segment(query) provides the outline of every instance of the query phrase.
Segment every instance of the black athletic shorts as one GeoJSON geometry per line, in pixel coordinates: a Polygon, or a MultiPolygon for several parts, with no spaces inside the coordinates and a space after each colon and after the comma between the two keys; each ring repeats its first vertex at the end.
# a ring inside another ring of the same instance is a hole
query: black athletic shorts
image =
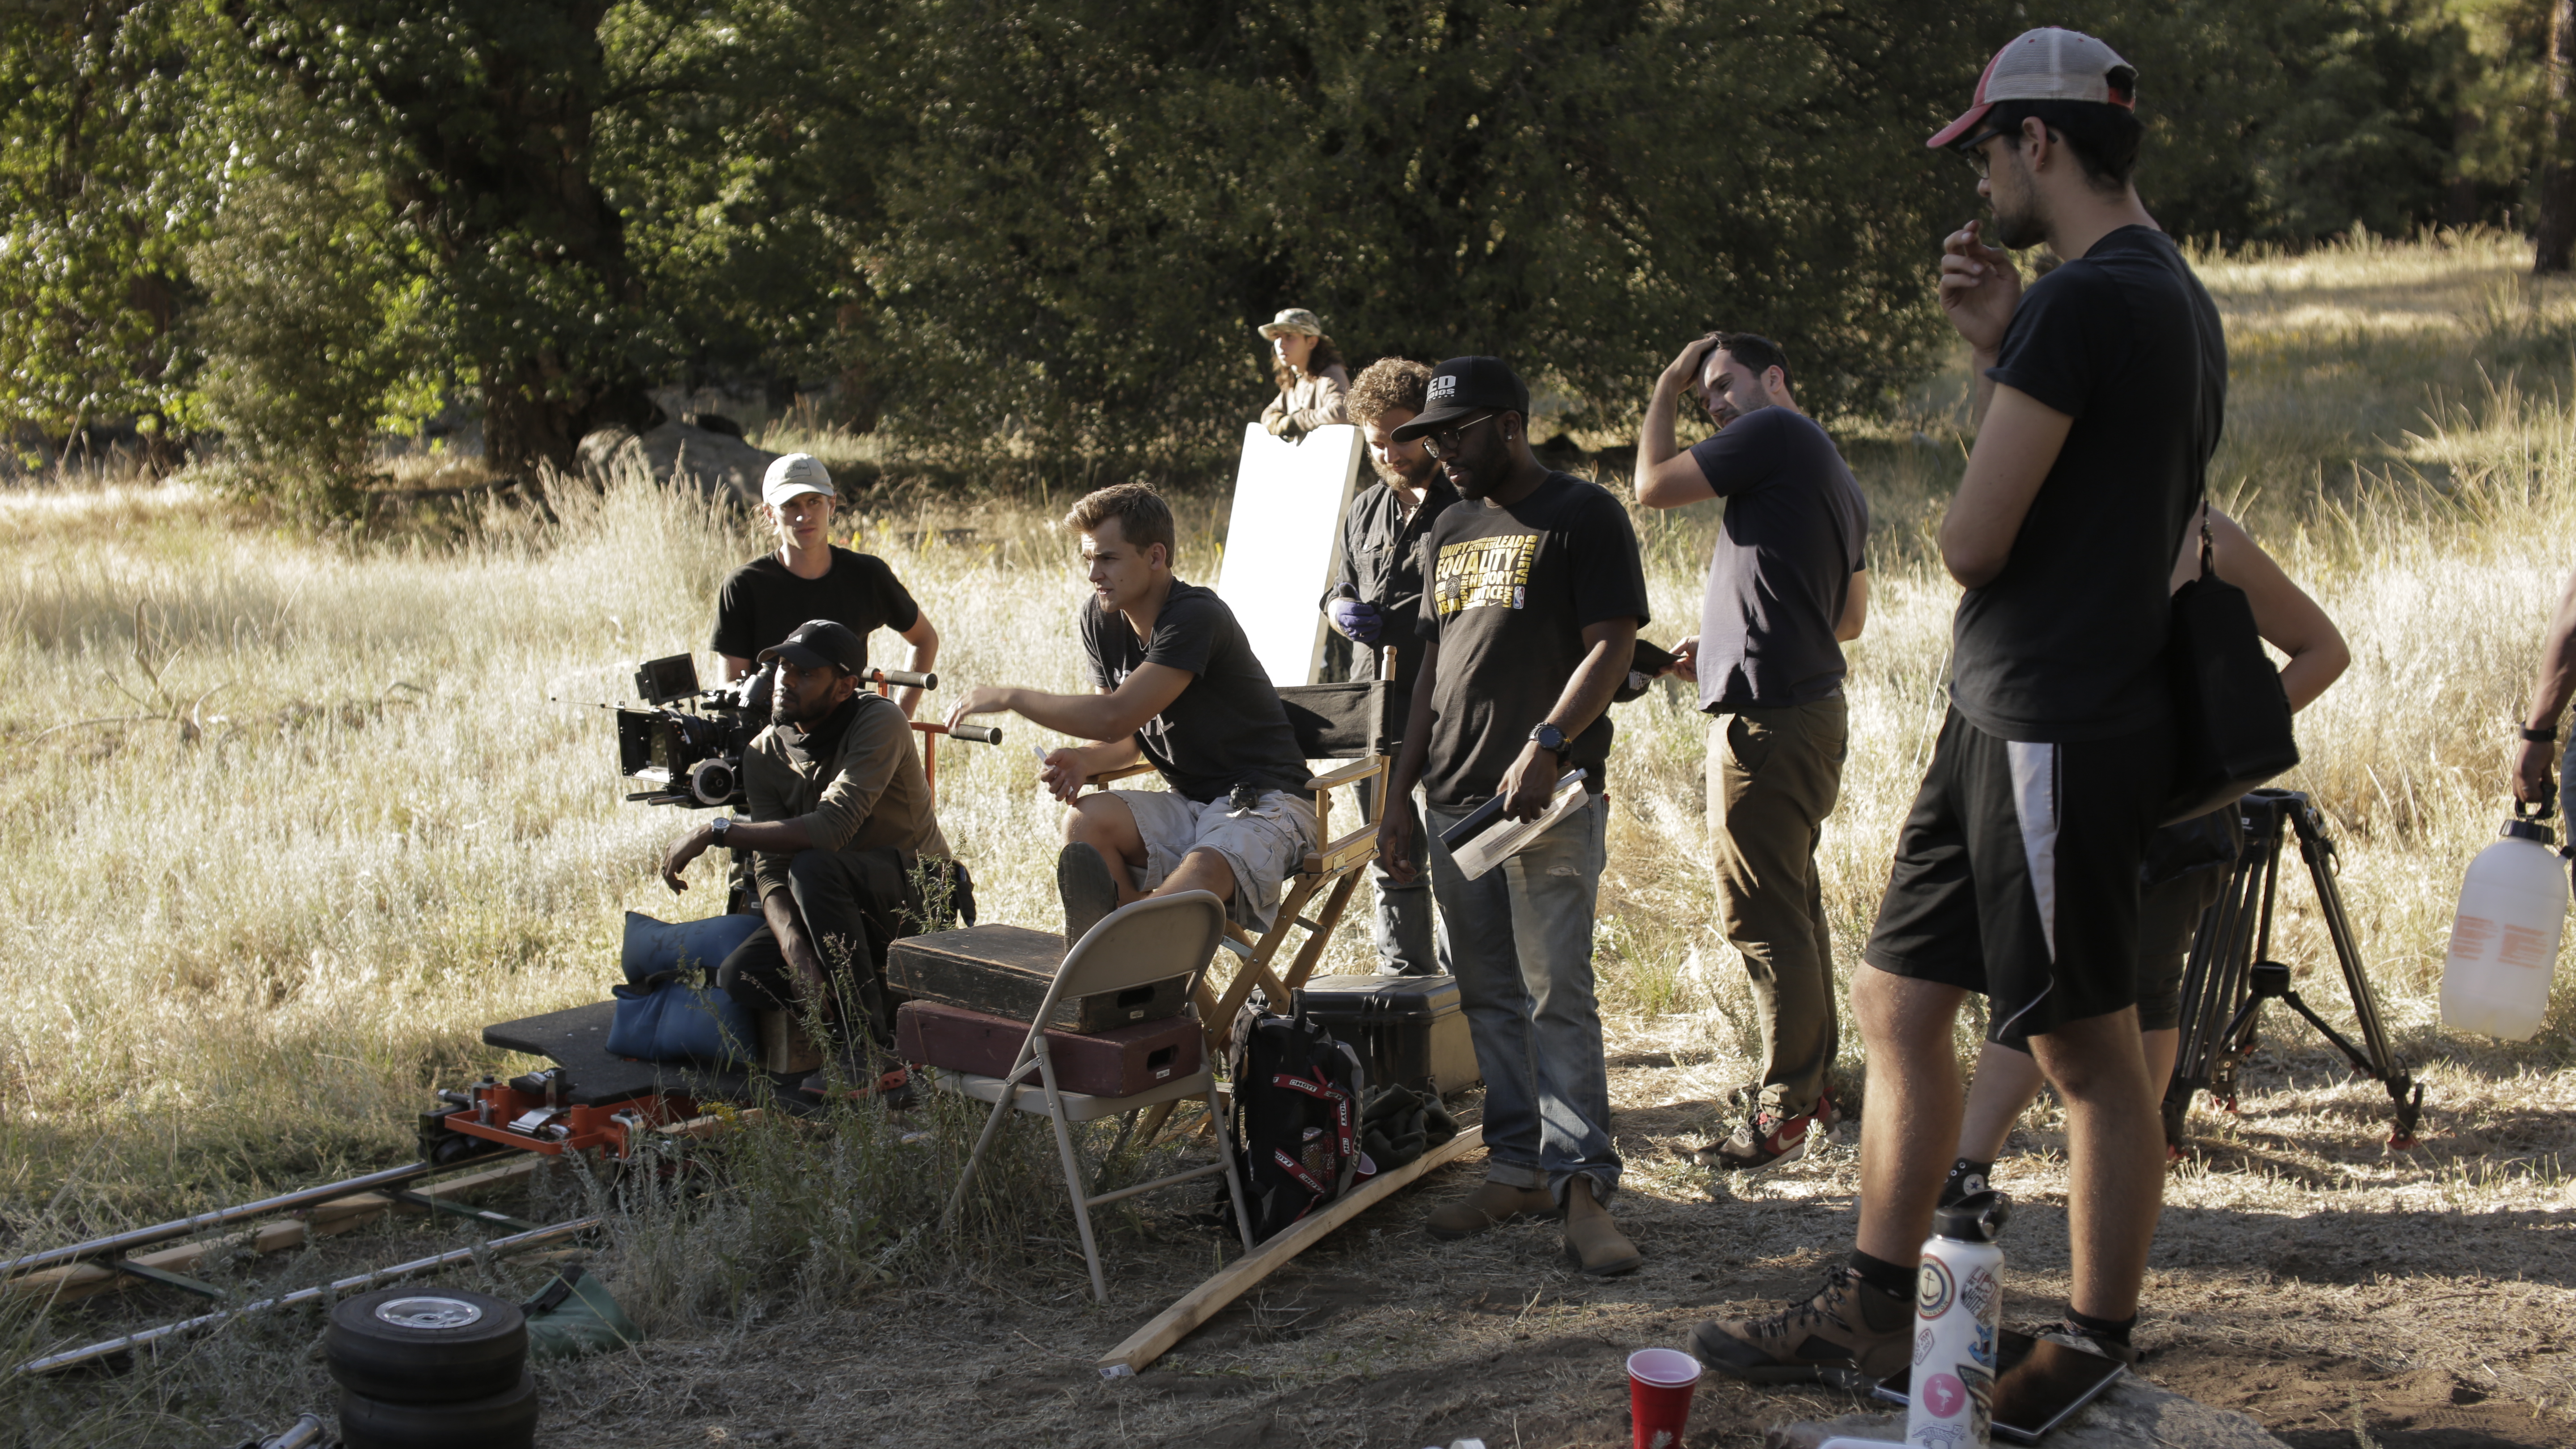
{"type": "Polygon", "coordinates": [[[2167,795],[2172,767],[2172,733],[2167,726],[2114,739],[2051,744],[2011,742],[1983,733],[1952,709],[1945,718],[1931,765],[1901,834],[1895,864],[1864,959],[1879,970],[1984,993],[1997,1039],[2044,1035],[2063,1023],[2117,1012],[2138,1002],[2141,855],[2167,795]]]}

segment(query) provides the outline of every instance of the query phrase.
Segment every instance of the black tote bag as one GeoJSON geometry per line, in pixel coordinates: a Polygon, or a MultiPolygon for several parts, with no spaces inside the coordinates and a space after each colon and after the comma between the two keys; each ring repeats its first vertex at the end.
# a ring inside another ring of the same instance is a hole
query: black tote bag
{"type": "Polygon", "coordinates": [[[2176,762],[2172,788],[2159,823],[2168,825],[2212,812],[2297,765],[2300,757],[2293,734],[2290,708],[2277,670],[2265,651],[2246,594],[2216,575],[2205,501],[2201,521],[2200,574],[2172,594],[2168,655],[2175,715],[2176,762]]]}

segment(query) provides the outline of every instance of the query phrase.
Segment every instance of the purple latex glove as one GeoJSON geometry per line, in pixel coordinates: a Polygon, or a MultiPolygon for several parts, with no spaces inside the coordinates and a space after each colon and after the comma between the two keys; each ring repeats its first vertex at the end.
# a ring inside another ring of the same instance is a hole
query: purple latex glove
{"type": "Polygon", "coordinates": [[[1375,645],[1382,630],[1382,619],[1377,607],[1358,600],[1336,598],[1329,603],[1328,613],[1335,625],[1349,637],[1364,645],[1375,645]]]}

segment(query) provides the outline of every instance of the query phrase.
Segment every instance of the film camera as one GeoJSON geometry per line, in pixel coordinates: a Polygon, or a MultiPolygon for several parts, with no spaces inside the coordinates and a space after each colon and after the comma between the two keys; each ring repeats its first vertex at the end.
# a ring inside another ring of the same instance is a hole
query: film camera
{"type": "Polygon", "coordinates": [[[637,668],[634,687],[645,706],[616,709],[620,771],[624,776],[653,788],[627,795],[630,801],[695,808],[714,808],[742,804],[741,759],[744,749],[768,722],[775,666],[765,665],[736,684],[701,690],[692,655],[682,654],[648,661],[637,668]]]}
{"type": "MultiPolygon", "coordinates": [[[[696,809],[744,805],[741,760],[746,747],[770,721],[775,665],[765,665],[735,684],[701,690],[693,656],[682,654],[648,661],[637,668],[634,687],[644,706],[616,709],[620,773],[651,788],[627,795],[629,801],[696,809]]],[[[862,675],[865,684],[929,690],[937,688],[937,674],[876,668],[862,675]]],[[[980,743],[999,743],[999,727],[961,726],[951,731],[934,724],[914,724],[913,729],[980,743]]]]}

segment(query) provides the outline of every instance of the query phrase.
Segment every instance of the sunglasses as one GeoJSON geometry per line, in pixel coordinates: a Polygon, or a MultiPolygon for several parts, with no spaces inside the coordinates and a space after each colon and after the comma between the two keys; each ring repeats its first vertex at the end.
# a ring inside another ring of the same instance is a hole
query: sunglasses
{"type": "Polygon", "coordinates": [[[1436,460],[1444,460],[1454,457],[1461,451],[1464,432],[1500,415],[1494,411],[1450,429],[1422,435],[1421,439],[1427,452],[1436,460]]]}

